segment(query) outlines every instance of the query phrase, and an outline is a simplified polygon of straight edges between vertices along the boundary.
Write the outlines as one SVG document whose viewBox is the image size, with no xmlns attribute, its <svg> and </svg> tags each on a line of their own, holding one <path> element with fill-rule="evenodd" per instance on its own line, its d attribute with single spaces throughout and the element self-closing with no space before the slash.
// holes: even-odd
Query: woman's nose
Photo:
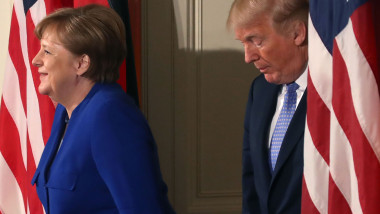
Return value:
<svg viewBox="0 0 380 214">
<path fill-rule="evenodd" d="M 32 61 L 32 65 L 38 67 L 40 67 L 42 64 L 42 60 L 40 58 L 40 52 L 42 51 L 39 51 L 35 56 Z"/>
</svg>

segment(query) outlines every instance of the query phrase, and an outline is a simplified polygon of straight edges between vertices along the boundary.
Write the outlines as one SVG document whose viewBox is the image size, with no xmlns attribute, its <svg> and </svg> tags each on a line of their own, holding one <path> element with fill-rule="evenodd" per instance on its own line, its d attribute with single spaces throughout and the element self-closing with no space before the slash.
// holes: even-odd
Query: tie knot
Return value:
<svg viewBox="0 0 380 214">
<path fill-rule="evenodd" d="M 287 87 L 287 89 L 289 93 L 294 92 L 299 88 L 299 85 L 296 83 L 294 82 L 286 85 Z"/>
</svg>

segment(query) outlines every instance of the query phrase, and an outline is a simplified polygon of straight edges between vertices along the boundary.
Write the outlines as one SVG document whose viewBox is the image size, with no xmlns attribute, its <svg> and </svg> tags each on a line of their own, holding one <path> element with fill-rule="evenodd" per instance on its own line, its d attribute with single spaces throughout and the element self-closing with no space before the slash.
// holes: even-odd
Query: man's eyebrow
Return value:
<svg viewBox="0 0 380 214">
<path fill-rule="evenodd" d="M 247 41 L 258 38 L 260 37 L 256 34 L 248 34 L 250 35 L 246 35 L 243 39 L 245 41 Z"/>
</svg>

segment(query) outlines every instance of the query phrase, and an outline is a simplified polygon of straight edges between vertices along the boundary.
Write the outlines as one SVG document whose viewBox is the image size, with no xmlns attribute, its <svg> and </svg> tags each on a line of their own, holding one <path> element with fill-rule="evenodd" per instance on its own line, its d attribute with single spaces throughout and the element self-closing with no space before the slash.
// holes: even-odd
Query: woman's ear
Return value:
<svg viewBox="0 0 380 214">
<path fill-rule="evenodd" d="M 84 74 L 88 69 L 90 65 L 90 59 L 88 55 L 84 54 L 83 55 L 79 57 L 79 60 L 77 66 L 77 75 L 80 76 Z"/>
<path fill-rule="evenodd" d="M 307 29 L 306 24 L 301 21 L 295 21 L 294 24 L 294 41 L 295 45 L 299 46 L 303 45 L 307 38 Z"/>
</svg>

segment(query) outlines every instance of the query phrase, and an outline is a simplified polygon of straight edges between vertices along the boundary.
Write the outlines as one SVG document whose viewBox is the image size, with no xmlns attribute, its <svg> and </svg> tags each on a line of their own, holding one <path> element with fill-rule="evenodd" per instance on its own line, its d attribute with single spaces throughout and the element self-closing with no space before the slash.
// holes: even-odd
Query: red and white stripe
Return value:
<svg viewBox="0 0 380 214">
<path fill-rule="evenodd" d="M 370 4 L 367 3 L 358 8 L 353 14 L 345 28 L 335 37 L 332 56 L 328 51 L 315 30 L 313 23 L 309 18 L 309 61 L 308 104 L 307 121 L 305 133 L 304 163 L 304 175 L 302 209 L 302 213 L 380 213 L 380 113 L 379 72 L 376 55 L 376 50 L 372 16 Z"/>
<path fill-rule="evenodd" d="M 45 2 L 42 0 L 38 0 L 29 11 L 25 14 L 23 0 L 15 0 L 13 9 L 10 34 L 9 39 L 9 46 L 5 70 L 0 112 L 0 212 L 4 214 L 13 213 L 21 214 L 24 213 L 43 213 L 43 209 L 38 199 L 35 189 L 31 184 L 31 179 L 37 166 L 49 134 L 54 112 L 54 107 L 50 99 L 46 96 L 42 96 L 38 93 L 37 89 L 39 82 L 39 77 L 36 69 L 31 64 L 32 59 L 39 49 L 39 42 L 33 33 L 34 27 L 46 14 Z"/>
</svg>

